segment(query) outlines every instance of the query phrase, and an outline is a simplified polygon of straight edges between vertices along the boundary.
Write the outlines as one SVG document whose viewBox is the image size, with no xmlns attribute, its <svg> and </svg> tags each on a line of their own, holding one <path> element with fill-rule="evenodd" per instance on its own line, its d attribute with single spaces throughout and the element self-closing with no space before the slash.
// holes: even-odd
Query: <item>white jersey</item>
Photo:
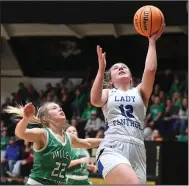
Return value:
<svg viewBox="0 0 189 186">
<path fill-rule="evenodd" d="M 108 141 L 112 141 L 114 139 L 125 139 L 125 142 L 126 141 L 143 145 L 144 143 L 143 133 L 145 116 L 146 116 L 146 109 L 139 91 L 137 88 L 132 88 L 127 91 L 123 91 L 114 88 L 109 90 L 107 103 L 102 108 L 104 115 L 106 123 L 106 126 L 105 137 L 102 143 L 101 142 L 101 147 L 107 144 Z"/>
</svg>

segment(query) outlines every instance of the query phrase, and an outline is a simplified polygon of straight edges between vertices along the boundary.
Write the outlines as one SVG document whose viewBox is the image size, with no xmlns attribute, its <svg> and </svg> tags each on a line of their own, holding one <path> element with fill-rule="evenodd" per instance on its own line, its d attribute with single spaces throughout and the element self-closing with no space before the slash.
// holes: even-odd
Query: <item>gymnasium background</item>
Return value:
<svg viewBox="0 0 189 186">
<path fill-rule="evenodd" d="M 89 104 L 89 94 L 92 83 L 96 74 L 98 65 L 96 51 L 96 45 L 100 44 L 107 53 L 107 62 L 109 67 L 116 62 L 121 61 L 127 64 L 131 70 L 134 80 L 134 86 L 140 82 L 144 66 L 148 45 L 147 39 L 137 34 L 134 29 L 132 21 L 135 13 L 141 6 L 147 5 L 150 1 L 144 2 L 139 2 L 13 2 L 1 2 L 2 12 L 1 23 L 1 44 L 2 48 L 1 55 L 1 184 L 23 184 L 28 175 L 32 162 L 32 153 L 30 145 L 18 139 L 14 139 L 14 130 L 16 123 L 14 116 L 9 116 L 2 111 L 8 105 L 15 105 L 19 103 L 25 104 L 26 102 L 31 101 L 38 106 L 47 100 L 49 101 L 53 100 L 60 104 L 65 112 L 69 123 L 77 127 L 80 137 L 90 136 L 95 137 L 103 136 L 103 117 L 101 112 Z M 162 10 L 167 25 L 164 33 L 157 43 L 158 69 L 153 93 L 150 102 L 148 113 L 153 112 L 149 110 L 154 103 L 155 96 L 159 101 L 162 109 L 159 121 L 162 125 L 161 129 L 157 132 L 146 130 L 145 142 L 147 155 L 147 176 L 148 184 L 188 184 L 188 125 L 187 106 L 186 101 L 188 101 L 188 19 L 187 4 L 185 1 L 179 2 L 165 2 L 150 2 Z M 16 177 L 12 175 L 10 170 L 6 169 L 2 170 L 4 154 L 6 151 L 10 138 L 20 145 L 21 154 L 19 158 L 24 162 L 21 167 L 20 174 Z M 186 114 L 183 121 L 186 126 L 182 134 L 179 129 L 175 130 L 175 122 L 179 123 L 182 119 L 177 119 L 177 121 L 167 121 L 165 117 L 180 116 L 181 111 Z M 91 179 L 94 184 L 103 184 L 105 183 L 99 174 L 91 174 Z M 89 131 L 84 127 L 93 120 L 102 127 Z M 91 162 L 95 162 L 95 153 L 96 149 L 91 149 Z M 170 107 L 175 109 L 175 111 L 170 111 Z"/>
</svg>

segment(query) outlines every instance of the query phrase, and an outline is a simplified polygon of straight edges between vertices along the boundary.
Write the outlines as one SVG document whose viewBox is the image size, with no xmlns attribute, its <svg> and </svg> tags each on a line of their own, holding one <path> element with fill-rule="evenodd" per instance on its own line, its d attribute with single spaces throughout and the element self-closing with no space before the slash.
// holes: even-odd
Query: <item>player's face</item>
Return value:
<svg viewBox="0 0 189 186">
<path fill-rule="evenodd" d="M 76 136 L 78 136 L 78 134 L 76 128 L 72 126 L 71 126 L 65 131 L 68 132 L 70 134 L 72 134 Z"/>
<path fill-rule="evenodd" d="M 121 63 L 118 63 L 112 66 L 110 71 L 111 73 L 111 80 L 113 84 L 120 83 L 122 83 L 127 84 L 131 82 L 131 74 L 129 69 L 126 65 Z"/>
<path fill-rule="evenodd" d="M 61 107 L 58 105 L 54 103 L 49 103 L 51 104 L 47 105 L 48 115 L 52 121 L 64 124 L 64 122 L 66 118 L 66 117 Z"/>
</svg>

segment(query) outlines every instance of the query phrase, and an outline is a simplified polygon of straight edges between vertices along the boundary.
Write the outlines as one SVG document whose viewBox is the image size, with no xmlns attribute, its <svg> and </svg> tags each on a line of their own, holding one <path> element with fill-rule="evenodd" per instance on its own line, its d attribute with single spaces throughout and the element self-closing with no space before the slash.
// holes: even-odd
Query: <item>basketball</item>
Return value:
<svg viewBox="0 0 189 186">
<path fill-rule="evenodd" d="M 151 37 L 151 36 L 159 31 L 162 25 L 163 23 L 164 25 L 164 16 L 160 9 L 157 8 L 157 7 L 149 5 L 141 7 L 141 8 L 135 13 L 133 21 L 134 22 L 134 26 L 137 32 L 142 35 L 147 37 Z"/>
</svg>

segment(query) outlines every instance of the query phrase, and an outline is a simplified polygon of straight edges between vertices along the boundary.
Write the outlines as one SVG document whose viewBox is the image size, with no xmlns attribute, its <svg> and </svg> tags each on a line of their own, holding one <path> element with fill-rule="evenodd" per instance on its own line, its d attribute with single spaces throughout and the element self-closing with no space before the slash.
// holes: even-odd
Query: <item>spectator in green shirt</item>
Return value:
<svg viewBox="0 0 189 186">
<path fill-rule="evenodd" d="M 9 144 L 10 138 L 11 137 L 7 136 L 7 129 L 5 126 L 1 131 L 1 158 L 3 158 L 4 157 L 7 146 Z"/>
<path fill-rule="evenodd" d="M 163 115 L 163 119 L 165 127 L 165 131 L 166 135 L 172 134 L 174 125 L 176 121 L 177 116 L 179 111 L 178 106 L 177 108 L 174 104 L 173 106 L 171 99 L 167 99 L 166 101 L 166 105 L 164 114 Z"/>
<path fill-rule="evenodd" d="M 172 97 L 175 92 L 181 92 L 182 87 L 179 79 L 176 75 L 174 78 L 173 84 L 171 85 L 170 92 L 170 96 Z"/>
<path fill-rule="evenodd" d="M 179 92 L 175 92 L 172 98 L 172 103 L 177 107 L 180 109 L 182 106 L 182 101 L 181 96 Z"/>
<path fill-rule="evenodd" d="M 92 105 L 90 101 L 87 102 L 87 107 L 85 108 L 81 118 L 82 119 L 86 120 L 86 121 L 90 119 L 91 113 L 92 111 L 96 111 L 97 113 L 97 108 L 96 107 Z"/>
<path fill-rule="evenodd" d="M 73 102 L 72 103 L 73 116 L 71 117 L 78 119 L 80 119 L 81 115 L 81 114 L 83 111 L 86 103 L 86 99 L 87 97 L 85 93 L 83 92 L 81 92 L 80 88 L 77 88 L 75 92 L 75 98 Z"/>
<path fill-rule="evenodd" d="M 178 142 L 188 142 L 188 126 L 185 131 L 185 134 L 183 135 L 179 135 L 178 140 Z"/>
<path fill-rule="evenodd" d="M 153 129 L 158 129 L 160 132 L 161 136 L 165 135 L 164 134 L 164 126 L 162 122 L 162 117 L 164 109 L 164 105 L 161 104 L 160 99 L 157 95 L 154 100 L 154 104 L 150 107 L 149 112 L 146 118 L 146 126 L 148 126 L 152 128 Z"/>
<path fill-rule="evenodd" d="M 179 132 L 179 134 L 183 135 L 185 134 L 185 130 L 188 126 L 188 101 L 185 97 L 182 102 L 182 106 L 179 111 L 177 116 L 175 117 L 177 120 L 174 125 L 174 130 L 176 133 Z"/>
<path fill-rule="evenodd" d="M 161 90 L 159 93 L 159 97 L 161 102 L 161 104 L 163 107 L 166 103 L 166 97 L 165 92 Z"/>
</svg>

